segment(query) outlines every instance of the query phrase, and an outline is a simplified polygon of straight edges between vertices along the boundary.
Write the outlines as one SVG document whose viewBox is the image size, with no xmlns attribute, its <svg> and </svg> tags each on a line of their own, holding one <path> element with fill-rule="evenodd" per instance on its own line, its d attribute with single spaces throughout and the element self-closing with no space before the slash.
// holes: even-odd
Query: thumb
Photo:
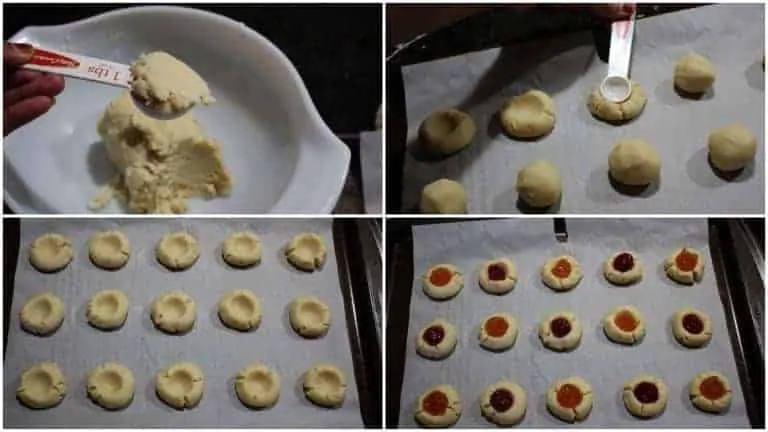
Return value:
<svg viewBox="0 0 768 432">
<path fill-rule="evenodd" d="M 29 62 L 34 52 L 34 47 L 29 44 L 10 43 L 6 42 L 3 48 L 3 58 L 4 66 L 17 67 Z"/>
</svg>

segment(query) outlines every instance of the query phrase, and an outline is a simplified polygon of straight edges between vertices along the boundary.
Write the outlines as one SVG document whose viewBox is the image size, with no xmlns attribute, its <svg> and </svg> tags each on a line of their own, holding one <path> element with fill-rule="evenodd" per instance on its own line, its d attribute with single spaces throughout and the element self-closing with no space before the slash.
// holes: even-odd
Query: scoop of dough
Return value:
<svg viewBox="0 0 768 432">
<path fill-rule="evenodd" d="M 147 54 L 143 54 L 130 66 L 131 74 L 131 89 L 134 95 L 151 107 L 165 114 L 175 114 L 182 113 L 198 103 L 206 105 L 215 102 L 205 81 L 190 67 L 175 57 L 163 51 L 156 51 Z"/>
<path fill-rule="evenodd" d="M 591 113 L 598 118 L 610 122 L 621 122 L 628 121 L 635 118 L 640 115 L 646 105 L 647 99 L 646 93 L 638 83 L 631 81 L 631 93 L 629 98 L 623 102 L 617 103 L 609 101 L 602 95 L 599 88 L 595 88 L 589 95 L 587 106 Z"/>
<path fill-rule="evenodd" d="M 199 250 L 197 240 L 192 236 L 184 232 L 177 232 L 164 235 L 156 247 L 156 256 L 158 261 L 170 270 L 184 270 L 190 267 L 196 262 L 199 257 Z"/>
<path fill-rule="evenodd" d="M 453 108 L 437 110 L 424 119 L 419 128 L 419 142 L 426 153 L 437 156 L 444 156 L 457 152 L 470 144 L 476 133 L 476 128 L 475 123 L 471 116 Z"/>
<path fill-rule="evenodd" d="M 127 317 L 128 309 L 128 298 L 122 291 L 116 290 L 103 290 L 93 295 L 88 304 L 86 314 L 89 323 L 95 327 L 104 330 L 112 330 L 120 327 L 124 324 Z"/>
<path fill-rule="evenodd" d="M 306 396 L 309 400 L 317 405 L 324 407 L 333 408 L 340 407 L 344 402 L 347 386 L 345 375 L 340 369 L 333 365 L 321 363 L 315 365 L 304 374 L 303 381 L 303 389 Z"/>
<path fill-rule="evenodd" d="M 754 159 L 757 149 L 757 141 L 755 136 L 746 126 L 734 123 L 715 130 L 709 135 L 708 141 L 709 159 L 713 166 L 725 172 L 740 170 Z"/>
<path fill-rule="evenodd" d="M 425 186 L 422 191 L 420 206 L 421 212 L 427 214 L 465 214 L 468 212 L 467 205 L 467 195 L 462 185 L 455 181 L 447 179 L 440 179 Z"/>
<path fill-rule="evenodd" d="M 49 273 L 56 272 L 67 266 L 73 258 L 74 254 L 71 242 L 65 237 L 59 234 L 49 233 L 36 238 L 29 246 L 29 256 L 30 262 L 38 271 Z"/>
<path fill-rule="evenodd" d="M 288 244 L 285 249 L 285 255 L 287 260 L 298 269 L 310 272 L 322 269 L 326 259 L 327 254 L 327 250 L 322 237 L 314 233 L 303 233 L 294 237 Z"/>
<path fill-rule="evenodd" d="M 661 165 L 660 155 L 654 147 L 642 140 L 629 138 L 619 141 L 610 152 L 609 157 L 609 168 L 611 176 L 620 183 L 631 186 L 640 186 L 649 184 L 658 179 Z"/>
<path fill-rule="evenodd" d="M 64 318 L 64 303 L 60 298 L 51 292 L 47 292 L 33 296 L 25 303 L 20 312 L 20 321 L 23 329 L 33 334 L 44 336 L 56 332 L 63 322 Z"/>
<path fill-rule="evenodd" d="M 116 363 L 105 363 L 90 372 L 87 383 L 87 388 L 88 396 L 96 403 L 106 409 L 111 410 L 116 410 L 129 406 L 133 399 L 135 386 L 135 379 L 131 370 L 122 364 Z"/>
<path fill-rule="evenodd" d="M 97 266 L 103 269 L 112 270 L 116 270 L 122 268 L 127 262 L 130 256 L 130 243 L 125 234 L 116 230 L 97 233 L 89 239 L 89 255 L 92 262 Z"/>
<path fill-rule="evenodd" d="M 553 100 L 544 92 L 537 90 L 531 90 L 521 95 L 513 97 L 504 103 L 500 113 L 500 118 L 503 130 L 510 136 L 518 138 L 536 138 L 548 134 L 554 129 L 555 121 L 555 109 Z"/>
<path fill-rule="evenodd" d="M 64 398 L 66 394 L 67 386 L 66 378 L 56 363 L 50 362 L 41 362 L 24 371 L 21 377 L 21 382 L 16 392 L 17 398 L 26 406 L 36 409 L 41 409 L 50 408 L 59 404 Z"/>
<path fill-rule="evenodd" d="M 277 401 L 279 397 L 281 384 L 279 375 L 275 370 L 263 364 L 255 363 L 246 367 L 239 372 L 235 380 L 235 387 L 236 393 L 240 401 L 245 405 L 254 408 L 265 408 L 273 406 Z"/>
<path fill-rule="evenodd" d="M 562 191 L 562 181 L 559 169 L 553 164 L 546 160 L 541 159 L 535 161 L 521 169 L 518 173 L 516 187 L 520 198 L 527 204 L 533 207 L 541 208 L 548 207 L 556 203 L 560 199 Z"/>
<path fill-rule="evenodd" d="M 705 92 L 710 89 L 716 78 L 716 71 L 713 65 L 707 58 L 695 53 L 689 53 L 678 60 L 675 67 L 674 74 L 674 83 L 677 88 L 685 92 L 693 94 L 700 94 Z"/>
<path fill-rule="evenodd" d="M 224 241 L 222 248 L 222 258 L 231 266 L 243 268 L 252 266 L 260 263 L 262 251 L 261 242 L 259 238 L 255 233 L 249 232 L 239 232 L 231 235 Z"/>
<path fill-rule="evenodd" d="M 196 364 L 188 362 L 181 362 L 173 365 L 157 374 L 156 379 L 156 392 L 160 399 L 168 405 L 174 408 L 179 409 L 191 408 L 197 405 L 202 398 L 204 386 L 204 375 L 202 371 Z"/>
</svg>

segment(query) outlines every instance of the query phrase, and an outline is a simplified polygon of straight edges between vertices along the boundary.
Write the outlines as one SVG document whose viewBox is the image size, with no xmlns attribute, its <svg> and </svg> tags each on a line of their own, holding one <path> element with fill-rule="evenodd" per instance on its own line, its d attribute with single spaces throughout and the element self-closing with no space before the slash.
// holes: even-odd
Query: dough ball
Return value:
<svg viewBox="0 0 768 432">
<path fill-rule="evenodd" d="M 55 333 L 64 321 L 64 302 L 57 296 L 51 292 L 47 292 L 35 295 L 29 298 L 20 311 L 20 320 L 22 328 L 26 331 L 33 334 L 41 336 L 46 336 Z"/>
<path fill-rule="evenodd" d="M 610 122 L 618 123 L 628 121 L 633 119 L 640 115 L 646 105 L 647 97 L 643 88 L 636 81 L 631 81 L 631 92 L 630 96 L 627 100 L 618 103 L 607 100 L 600 91 L 599 87 L 595 88 L 589 95 L 587 105 L 590 112 L 597 118 Z"/>
<path fill-rule="evenodd" d="M 518 333 L 518 325 L 516 320 L 512 315 L 505 313 L 495 313 L 485 318 L 481 323 L 479 335 L 480 345 L 485 348 L 492 351 L 502 351 L 510 348 L 515 344 Z"/>
<path fill-rule="evenodd" d="M 266 365 L 258 363 L 254 363 L 246 367 L 236 375 L 235 386 L 235 391 L 240 401 L 245 405 L 249 407 L 259 409 L 273 406 L 277 401 L 280 395 L 281 382 L 278 373 L 273 369 Z"/>
<path fill-rule="evenodd" d="M 651 418 L 660 415 L 666 407 L 668 396 L 668 390 L 666 384 L 660 379 L 650 375 L 640 375 L 627 382 L 623 387 L 623 399 L 626 409 L 632 414 L 637 417 L 644 418 Z"/>
<path fill-rule="evenodd" d="M 664 267 L 667 274 L 671 279 L 679 283 L 689 285 L 702 280 L 704 268 L 704 258 L 700 252 L 694 249 L 682 247 L 672 252 L 665 260 Z"/>
<path fill-rule="evenodd" d="M 184 270 L 192 266 L 197 260 L 200 254 L 197 240 L 189 234 L 182 232 L 177 232 L 164 235 L 156 247 L 156 252 L 157 260 L 168 269 L 176 271 Z"/>
<path fill-rule="evenodd" d="M 708 138 L 708 142 L 709 160 L 714 167 L 722 171 L 729 172 L 736 171 L 741 169 L 754 160 L 757 150 L 757 141 L 755 136 L 746 126 L 734 123 L 717 129 L 710 134 Z"/>
<path fill-rule="evenodd" d="M 574 376 L 556 382 L 548 389 L 546 397 L 546 404 L 550 413 L 561 420 L 571 423 L 580 422 L 586 419 L 589 415 L 591 411 L 593 403 L 593 391 L 589 383 L 585 380 L 579 377 Z"/>
<path fill-rule="evenodd" d="M 563 255 L 547 260 L 540 272 L 541 278 L 544 284 L 555 291 L 568 291 L 576 287 L 583 277 L 581 266 L 575 258 L 569 255 Z"/>
<path fill-rule="evenodd" d="M 535 161 L 521 169 L 518 173 L 516 187 L 519 196 L 524 202 L 532 207 L 541 208 L 548 207 L 554 204 L 560 199 L 562 191 L 562 181 L 560 171 L 555 165 L 548 161 L 541 159 Z"/>
<path fill-rule="evenodd" d="M 438 110 L 432 113 L 423 120 L 418 130 L 419 142 L 424 151 L 429 154 L 435 156 L 446 156 L 457 152 L 469 145 L 476 134 L 476 126 L 474 121 L 470 115 L 455 109 L 450 108 Z"/>
<path fill-rule="evenodd" d="M 539 326 L 539 337 L 546 348 L 556 351 L 569 351 L 575 349 L 578 345 L 582 336 L 582 327 L 580 323 L 572 313 L 568 311 L 564 311 L 553 314 L 542 321 Z"/>
<path fill-rule="evenodd" d="M 49 273 L 60 271 L 70 263 L 74 255 L 73 249 L 70 240 L 60 234 L 48 233 L 37 238 L 29 245 L 29 258 L 32 265 L 38 270 L 42 272 Z"/>
<path fill-rule="evenodd" d="M 160 399 L 171 407 L 181 410 L 183 409 L 192 408 L 198 404 L 202 398 L 204 386 L 204 375 L 201 369 L 196 364 L 188 362 L 181 362 L 172 365 L 166 369 L 159 372 L 156 377 L 156 392 Z"/>
<path fill-rule="evenodd" d="M 712 323 L 709 315 L 700 310 L 688 307 L 684 307 L 676 311 L 672 318 L 672 328 L 675 339 L 681 344 L 689 348 L 696 348 L 704 346 L 709 343 L 712 337 Z"/>
<path fill-rule="evenodd" d="M 322 301 L 314 297 L 298 297 L 291 302 L 289 310 L 289 318 L 291 326 L 297 334 L 306 338 L 318 338 L 323 336 L 327 333 L 331 323 L 331 312 L 329 307 Z"/>
<path fill-rule="evenodd" d="M 309 400 L 315 404 L 323 407 L 332 408 L 340 407 L 344 403 L 347 386 L 345 375 L 340 369 L 333 365 L 322 363 L 318 363 L 308 370 L 303 377 L 303 389 L 306 396 Z"/>
<path fill-rule="evenodd" d="M 425 391 L 418 399 L 415 409 L 415 418 L 418 423 L 426 427 L 437 428 L 441 427 L 443 428 L 453 426 L 460 418 L 462 409 L 459 395 L 456 389 L 452 386 L 446 384 L 442 384 L 431 388 Z"/>
<path fill-rule="evenodd" d="M 89 323 L 95 327 L 104 330 L 112 330 L 122 327 L 127 318 L 129 301 L 126 295 L 121 290 L 103 290 L 94 294 L 91 298 L 88 304 L 86 314 Z"/>
<path fill-rule="evenodd" d="M 689 396 L 691 401 L 694 406 L 703 411 L 717 414 L 725 412 L 730 406 L 732 399 L 732 389 L 728 380 L 722 373 L 715 371 L 706 371 L 697 375 L 691 382 L 689 386 Z"/>
<path fill-rule="evenodd" d="M 463 287 L 463 277 L 459 270 L 455 266 L 448 264 L 439 264 L 429 269 L 422 278 L 422 287 L 426 295 L 434 300 L 447 300 L 457 295 Z"/>
<path fill-rule="evenodd" d="M 20 402 L 26 406 L 35 409 L 44 409 L 53 407 L 57 405 L 64 399 L 67 389 L 67 381 L 65 376 L 56 363 L 50 362 L 42 362 L 33 366 L 22 373 L 19 387 L 17 388 L 16 395 Z"/>
<path fill-rule="evenodd" d="M 89 373 L 87 381 L 87 392 L 89 397 L 97 404 L 108 410 L 114 410 L 121 409 L 127 406 L 132 402 L 134 394 L 135 382 L 134 376 L 131 370 L 122 364 L 116 363 L 104 363 Z"/>
<path fill-rule="evenodd" d="M 446 320 L 440 319 L 436 319 L 421 329 L 416 339 L 416 347 L 417 353 L 423 357 L 435 360 L 439 360 L 448 357 L 454 350 L 457 344 L 457 332 L 454 326 Z"/>
<path fill-rule="evenodd" d="M 222 246 L 222 256 L 225 262 L 234 267 L 244 268 L 253 266 L 259 264 L 261 260 L 262 250 L 260 238 L 255 233 L 249 232 L 239 232 L 231 235 L 225 240 Z"/>
<path fill-rule="evenodd" d="M 606 316 L 603 321 L 603 328 L 606 335 L 611 341 L 622 344 L 631 345 L 639 344 L 644 337 L 646 332 L 644 319 L 639 310 L 632 306 L 627 305 L 617 307 Z"/>
<path fill-rule="evenodd" d="M 622 139 L 614 146 L 609 155 L 609 168 L 611 176 L 620 183 L 631 186 L 641 186 L 649 184 L 653 182 L 659 178 L 661 163 L 660 155 L 654 147 L 642 140 L 638 139 Z"/>
<path fill-rule="evenodd" d="M 193 328 L 196 316 L 196 305 L 192 298 L 182 291 L 173 291 L 161 295 L 154 300 L 151 311 L 151 318 L 154 324 L 162 331 L 172 334 L 185 333 L 189 331 Z"/>
<path fill-rule="evenodd" d="M 555 121 L 555 108 L 554 103 L 550 96 L 540 90 L 531 90 L 523 94 L 513 97 L 505 102 L 501 109 L 500 118 L 503 130 L 511 137 L 528 139 L 540 137 L 549 133 L 554 129 Z"/>
<path fill-rule="evenodd" d="M 510 426 L 518 424 L 524 417 L 527 409 L 527 397 L 525 391 L 519 384 L 509 381 L 500 381 L 487 387 L 483 393 L 480 400 L 481 411 L 484 417 L 495 424 L 502 426 Z"/>
<path fill-rule="evenodd" d="M 487 261 L 480 266 L 479 273 L 479 282 L 482 289 L 487 292 L 493 294 L 503 294 L 509 292 L 515 287 L 517 280 L 517 272 L 514 264 L 509 258 L 498 258 L 498 259 Z"/>
<path fill-rule="evenodd" d="M 314 233 L 302 233 L 292 238 L 285 249 L 285 255 L 288 262 L 298 269 L 309 272 L 322 269 L 326 259 L 327 250 L 322 237 Z"/>
<path fill-rule="evenodd" d="M 604 264 L 603 271 L 605 278 L 614 285 L 624 286 L 633 284 L 642 280 L 642 265 L 638 257 L 633 253 L 629 251 L 620 251 L 607 259 Z"/>
<path fill-rule="evenodd" d="M 260 300 L 252 291 L 243 289 L 236 289 L 225 294 L 219 302 L 218 307 L 218 313 L 221 320 L 227 327 L 237 330 L 244 331 L 248 331 L 254 329 L 259 326 L 262 316 L 262 309 Z"/>
<path fill-rule="evenodd" d="M 89 241 L 89 256 L 94 265 L 107 270 L 116 270 L 121 268 L 127 263 L 130 256 L 130 243 L 125 234 L 116 230 L 111 231 L 101 232 L 91 237 Z"/>
<path fill-rule="evenodd" d="M 131 91 L 136 97 L 154 110 L 167 115 L 180 115 L 197 104 L 202 104 L 206 105 L 215 102 L 205 81 L 192 68 L 177 58 L 163 51 L 156 51 L 140 55 L 130 66 L 131 76 Z"/>
<path fill-rule="evenodd" d="M 462 185 L 455 181 L 447 179 L 440 179 L 425 186 L 422 191 L 420 205 L 421 212 L 427 214 L 464 214 L 468 213 L 467 195 Z"/>
<path fill-rule="evenodd" d="M 708 59 L 696 53 L 689 53 L 679 59 L 675 66 L 674 77 L 674 83 L 677 88 L 687 93 L 694 94 L 699 94 L 704 93 L 710 89 L 715 80 L 717 75 L 714 67 Z"/>
</svg>

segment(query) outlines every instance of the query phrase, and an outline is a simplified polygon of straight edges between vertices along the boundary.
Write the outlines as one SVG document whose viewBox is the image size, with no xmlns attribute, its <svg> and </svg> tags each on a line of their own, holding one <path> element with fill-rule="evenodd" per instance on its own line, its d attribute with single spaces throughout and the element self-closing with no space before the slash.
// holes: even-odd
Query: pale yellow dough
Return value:
<svg viewBox="0 0 768 432">
<path fill-rule="evenodd" d="M 481 412 L 486 419 L 500 426 L 510 426 L 518 424 L 524 418 L 527 408 L 527 397 L 525 391 L 519 384 L 509 381 L 500 381 L 487 387 L 482 394 L 480 401 Z M 503 411 L 499 411 L 494 408 L 490 402 L 493 394 L 500 389 L 506 390 L 511 393 L 514 399 L 512 406 Z"/>
<path fill-rule="evenodd" d="M 595 88 L 589 95 L 587 105 L 591 113 L 598 118 L 610 122 L 621 122 L 628 121 L 637 117 L 643 110 L 647 101 L 647 96 L 643 88 L 636 81 L 631 81 L 631 93 L 629 98 L 623 102 L 617 103 L 609 101 L 602 95 L 599 88 Z"/>
<path fill-rule="evenodd" d="M 561 420 L 572 423 L 583 421 L 588 417 L 591 411 L 593 403 L 593 391 L 590 385 L 587 381 L 580 377 L 573 376 L 556 382 L 548 389 L 546 397 L 546 404 L 549 412 Z M 559 404 L 557 397 L 558 392 L 564 385 L 571 385 L 577 387 L 582 394 L 582 398 L 578 405 L 573 408 L 567 408 Z"/>
<path fill-rule="evenodd" d="M 443 178 L 435 181 L 429 184 L 424 187 L 421 194 L 420 209 L 421 213 L 428 214 L 464 214 L 468 213 L 467 195 L 463 187 L 460 183 L 453 180 Z"/>
<path fill-rule="evenodd" d="M 723 374 L 717 371 L 706 371 L 697 375 L 691 382 L 689 386 L 689 396 L 691 401 L 694 406 L 703 411 L 718 414 L 727 411 L 731 404 L 732 400 L 732 389 L 728 380 Z M 719 380 L 723 387 L 725 394 L 718 398 L 710 399 L 703 395 L 700 388 L 702 384 L 705 380 L 715 378 Z"/>
<path fill-rule="evenodd" d="M 531 90 L 520 95 L 513 97 L 505 102 L 500 111 L 500 118 L 503 130 L 510 136 L 518 138 L 536 138 L 548 134 L 555 128 L 555 108 L 554 103 L 550 96 L 540 90 Z"/>
<path fill-rule="evenodd" d="M 642 186 L 647 185 L 659 179 L 661 166 L 661 159 L 657 150 L 652 146 L 643 140 L 631 138 L 626 138 L 617 142 L 609 154 L 609 171 L 613 179 L 625 185 L 632 186 Z"/>
<path fill-rule="evenodd" d="M 436 156 L 446 156 L 457 152 L 470 144 L 476 133 L 476 126 L 472 117 L 465 113 L 451 108 L 438 110 L 432 113 L 423 120 L 418 131 L 419 139 L 419 143 L 426 153 Z"/>
<path fill-rule="evenodd" d="M 281 384 L 279 374 L 273 369 L 266 365 L 259 363 L 255 363 L 246 367 L 237 374 L 235 381 L 235 391 L 240 401 L 246 406 L 259 409 L 273 406 L 277 401 L 280 395 Z"/>
<path fill-rule="evenodd" d="M 262 318 L 262 309 L 260 300 L 252 291 L 243 289 L 236 289 L 225 294 L 219 302 L 218 307 L 218 313 L 221 320 L 225 325 L 231 328 L 242 331 L 249 331 L 259 326 Z"/>
<path fill-rule="evenodd" d="M 67 389 L 67 381 L 65 376 L 56 363 L 50 362 L 43 362 L 35 365 L 23 372 L 21 376 L 21 382 L 16 392 L 17 398 L 26 406 L 37 409 L 44 409 L 53 407 L 57 405 L 64 399 Z"/>
<path fill-rule="evenodd" d="M 323 238 L 319 235 L 314 233 L 303 233 L 296 236 L 289 242 L 284 251 L 287 260 L 295 267 L 302 270 L 310 272 L 322 269 L 326 259 L 327 251 Z"/>
<path fill-rule="evenodd" d="M 260 238 L 254 233 L 245 231 L 232 234 L 226 238 L 222 246 L 222 256 L 225 262 L 232 266 L 243 268 L 253 266 L 260 263 L 262 256 L 262 248 Z"/>
<path fill-rule="evenodd" d="M 306 338 L 318 338 L 324 336 L 329 330 L 331 323 L 331 314 L 330 309 L 327 304 L 314 297 L 306 296 L 296 298 L 291 302 L 289 310 L 289 318 L 291 326 L 296 333 Z"/>
<path fill-rule="evenodd" d="M 39 271 L 49 273 L 56 272 L 67 266 L 73 258 L 74 253 L 70 240 L 60 234 L 48 233 L 37 238 L 29 245 L 29 258 L 32 265 Z"/>
<path fill-rule="evenodd" d="M 754 160 L 757 150 L 757 139 L 750 129 L 743 125 L 737 123 L 733 123 L 715 130 L 708 136 L 708 149 L 709 159 L 712 165 L 721 171 L 730 172 L 736 171 L 741 169 Z"/>
<path fill-rule="evenodd" d="M 197 260 L 200 254 L 197 240 L 189 234 L 182 232 L 177 232 L 164 235 L 156 247 L 156 252 L 157 260 L 163 265 L 169 269 L 174 270 L 184 270 L 192 266 Z"/>
<path fill-rule="evenodd" d="M 180 333 L 186 333 L 192 329 L 196 318 L 196 306 L 194 301 L 185 293 L 181 291 L 176 291 L 163 294 L 157 297 L 152 304 L 151 314 L 151 318 L 154 324 L 162 331 L 173 334 Z"/>
<path fill-rule="evenodd" d="M 689 53 L 679 59 L 675 66 L 674 75 L 674 83 L 677 88 L 685 92 L 693 94 L 700 94 L 705 92 L 711 88 L 717 76 L 716 70 L 710 61 L 706 58 L 696 53 Z"/>
<path fill-rule="evenodd" d="M 182 113 L 197 104 L 207 105 L 215 102 L 205 81 L 192 69 L 180 60 L 162 50 L 144 54 L 131 64 L 131 92 L 148 106 L 165 114 L 177 114 Z"/>
<path fill-rule="evenodd" d="M 127 318 L 129 301 L 127 297 L 121 290 L 104 290 L 94 294 L 88 304 L 86 314 L 89 323 L 95 327 L 104 330 L 112 330 L 121 327 L 125 322 Z"/>
<path fill-rule="evenodd" d="M 444 300 L 449 299 L 457 295 L 463 287 L 463 277 L 459 270 L 455 266 L 448 264 L 439 264 L 429 269 L 422 278 L 422 286 L 423 290 L 427 296 L 435 300 Z M 430 279 L 431 273 L 440 268 L 445 268 L 453 274 L 450 280 L 446 285 L 438 286 L 432 283 Z"/>
<path fill-rule="evenodd" d="M 460 398 L 456 389 L 452 386 L 446 384 L 442 384 L 428 389 L 418 397 L 415 412 L 415 418 L 419 424 L 426 427 L 433 428 L 443 428 L 453 426 L 459 419 L 461 415 L 462 409 Z M 424 410 L 423 405 L 425 398 L 433 392 L 440 392 L 447 398 L 448 405 L 444 413 L 440 415 L 434 415 Z"/>
<path fill-rule="evenodd" d="M 112 270 L 116 270 L 122 268 L 129 260 L 131 250 L 129 241 L 123 232 L 115 230 L 98 233 L 92 236 L 89 242 L 89 255 L 92 262 L 97 266 L 103 269 Z"/>
<path fill-rule="evenodd" d="M 156 392 L 160 399 L 168 405 L 177 409 L 182 409 L 191 408 L 197 405 L 202 398 L 204 387 L 204 376 L 202 371 L 196 364 L 188 362 L 182 362 L 174 364 L 168 368 L 158 373 L 156 377 Z"/>
<path fill-rule="evenodd" d="M 518 172 L 516 183 L 516 189 L 521 200 L 532 207 L 541 208 L 552 206 L 560 200 L 562 193 L 562 179 L 559 168 L 545 159 L 539 159 L 524 167 Z"/>
<path fill-rule="evenodd" d="M 131 370 L 122 364 L 116 363 L 105 363 L 90 372 L 88 376 L 87 387 L 88 396 L 96 403 L 106 409 L 111 410 L 121 409 L 129 405 L 133 400 L 135 385 L 135 379 Z"/>
<path fill-rule="evenodd" d="M 303 376 L 303 389 L 306 396 L 310 401 L 320 406 L 330 408 L 335 408 L 339 407 L 344 403 L 347 386 L 347 382 L 344 373 L 337 367 L 333 365 L 324 363 L 318 363 L 309 369 Z"/>
<path fill-rule="evenodd" d="M 31 333 L 42 336 L 49 335 L 57 331 L 63 322 L 64 318 L 64 302 L 52 292 L 47 292 L 30 297 L 20 311 L 19 316 L 22 328 Z"/>
</svg>

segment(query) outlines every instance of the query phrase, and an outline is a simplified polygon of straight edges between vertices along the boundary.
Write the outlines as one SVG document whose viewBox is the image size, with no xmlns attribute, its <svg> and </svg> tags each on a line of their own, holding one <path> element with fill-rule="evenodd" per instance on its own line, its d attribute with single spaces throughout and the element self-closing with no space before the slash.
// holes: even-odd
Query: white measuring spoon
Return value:
<svg viewBox="0 0 768 432">
<path fill-rule="evenodd" d="M 631 57 L 635 23 L 635 12 L 633 12 L 629 19 L 624 21 L 619 21 L 612 23 L 611 39 L 610 44 L 608 74 L 601 83 L 600 90 L 603 96 L 609 101 L 616 103 L 620 103 L 625 101 L 631 96 L 631 84 L 628 77 Z"/>
</svg>

